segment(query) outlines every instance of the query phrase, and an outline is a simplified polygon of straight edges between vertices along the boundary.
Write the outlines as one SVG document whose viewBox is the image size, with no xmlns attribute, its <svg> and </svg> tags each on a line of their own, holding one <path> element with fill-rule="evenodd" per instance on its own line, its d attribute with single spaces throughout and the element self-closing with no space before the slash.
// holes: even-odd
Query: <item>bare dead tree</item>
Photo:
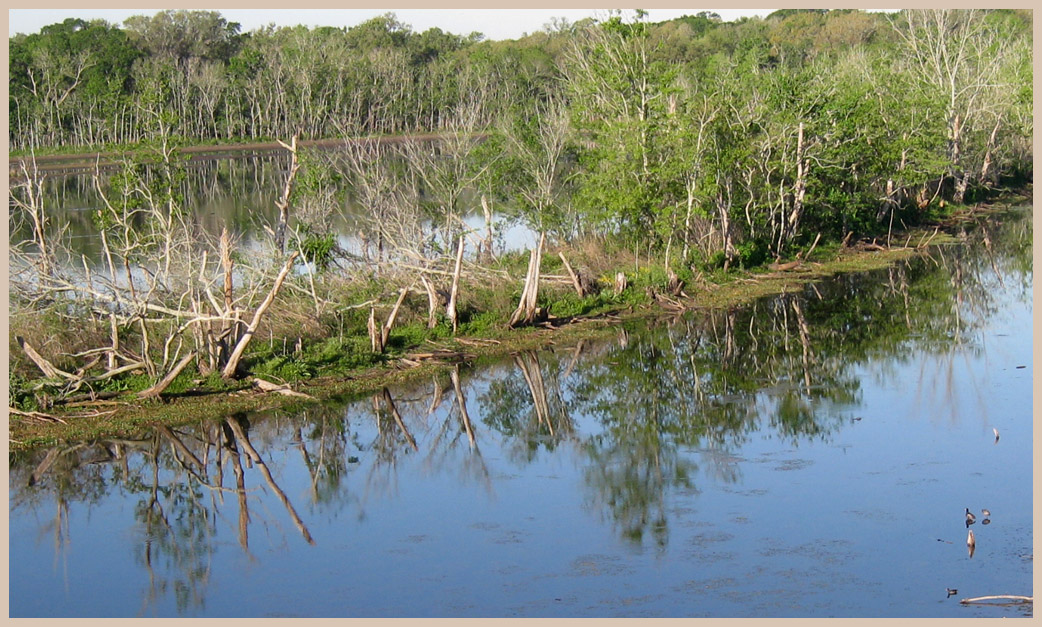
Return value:
<svg viewBox="0 0 1042 627">
<path fill-rule="evenodd" d="M 289 145 L 278 139 L 279 144 L 290 153 L 290 164 L 281 195 L 276 204 L 279 210 L 279 219 L 275 231 L 275 247 L 281 253 L 285 252 L 286 233 L 288 226 L 290 206 L 294 180 L 300 167 L 297 151 L 297 144 L 298 134 L 294 134 Z"/>
</svg>

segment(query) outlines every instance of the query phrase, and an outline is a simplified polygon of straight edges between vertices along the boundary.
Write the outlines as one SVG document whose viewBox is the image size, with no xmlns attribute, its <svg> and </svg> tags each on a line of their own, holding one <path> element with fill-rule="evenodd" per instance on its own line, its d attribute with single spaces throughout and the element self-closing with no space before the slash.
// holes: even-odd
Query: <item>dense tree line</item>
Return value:
<svg viewBox="0 0 1042 627">
<path fill-rule="evenodd" d="M 456 137 L 484 133 L 485 144 L 449 142 L 437 153 L 455 166 L 419 163 L 419 151 L 397 155 L 420 170 L 414 202 L 441 208 L 446 225 L 465 208 L 457 206 L 466 191 L 510 201 L 519 219 L 560 242 L 593 235 L 663 254 L 667 263 L 755 264 L 769 254 L 784 255 L 816 238 L 881 232 L 919 217 L 945 201 L 961 202 L 1007 176 L 1030 177 L 1032 122 L 1031 15 L 1029 11 L 938 9 L 885 14 L 846 10 L 787 10 L 727 24 L 708 12 L 655 24 L 641 11 L 570 23 L 556 19 L 541 31 L 513 41 L 485 41 L 478 32 L 462 38 L 435 28 L 417 33 L 390 13 L 353 27 L 269 27 L 247 32 L 212 11 L 169 11 L 130 18 L 122 26 L 71 19 L 10 40 L 10 147 L 97 146 L 171 136 L 193 141 L 443 132 Z M 371 179 L 375 173 L 362 157 L 347 174 Z M 441 195 L 433 173 L 455 172 Z"/>
</svg>

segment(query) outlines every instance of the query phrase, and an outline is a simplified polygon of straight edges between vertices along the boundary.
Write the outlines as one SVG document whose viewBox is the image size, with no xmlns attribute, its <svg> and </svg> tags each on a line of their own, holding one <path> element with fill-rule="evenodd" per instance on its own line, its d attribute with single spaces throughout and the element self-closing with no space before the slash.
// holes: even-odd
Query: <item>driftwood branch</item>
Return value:
<svg viewBox="0 0 1042 627">
<path fill-rule="evenodd" d="M 816 236 L 816 237 L 810 248 L 807 252 L 803 257 L 805 259 L 809 259 L 811 254 L 816 247 L 821 237 L 820 231 Z"/>
</svg>

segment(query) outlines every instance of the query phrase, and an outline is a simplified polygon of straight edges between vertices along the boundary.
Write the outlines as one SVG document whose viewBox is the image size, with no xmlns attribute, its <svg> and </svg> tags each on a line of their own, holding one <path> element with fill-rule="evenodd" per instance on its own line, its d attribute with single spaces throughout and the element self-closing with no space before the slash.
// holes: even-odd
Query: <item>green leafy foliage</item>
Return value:
<svg viewBox="0 0 1042 627">
<path fill-rule="evenodd" d="M 334 254 L 337 249 L 337 239 L 335 233 L 327 233 L 322 235 L 318 235 L 309 233 L 300 243 L 298 249 L 301 253 L 302 257 L 305 262 L 313 264 L 320 270 L 327 270 L 334 260 Z"/>
<path fill-rule="evenodd" d="M 23 376 L 12 371 L 9 371 L 9 406 L 24 411 L 38 411 L 40 408 L 35 395 L 31 389 L 30 382 Z"/>
</svg>

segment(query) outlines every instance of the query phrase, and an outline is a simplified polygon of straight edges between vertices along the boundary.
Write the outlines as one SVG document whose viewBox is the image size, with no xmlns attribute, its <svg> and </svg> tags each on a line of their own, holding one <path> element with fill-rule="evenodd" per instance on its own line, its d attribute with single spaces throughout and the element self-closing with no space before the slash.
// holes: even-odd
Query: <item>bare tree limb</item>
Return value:
<svg viewBox="0 0 1042 627">
<path fill-rule="evenodd" d="M 192 360 L 196 355 L 196 351 L 191 351 L 181 359 L 167 375 L 155 385 L 150 388 L 139 393 L 138 397 L 143 399 L 148 398 L 154 398 L 159 396 Z"/>
<path fill-rule="evenodd" d="M 292 268 L 299 251 L 294 251 L 286 262 L 278 275 L 272 288 L 265 300 L 258 307 L 253 318 L 232 352 L 227 363 L 222 371 L 222 377 L 228 379 L 233 378 L 242 355 L 253 336 L 264 314 L 275 299 L 286 277 Z"/>
<path fill-rule="evenodd" d="M 585 295 L 581 283 L 566 258 L 563 252 L 559 252 L 559 257 L 560 257 L 575 289 L 579 298 L 583 298 Z"/>
<path fill-rule="evenodd" d="M 74 375 L 63 371 L 57 368 L 50 362 L 44 358 L 29 344 L 21 336 L 17 336 L 16 340 L 25 353 L 40 369 L 46 377 L 63 377 L 67 379 L 74 380 L 78 378 Z"/>
</svg>

